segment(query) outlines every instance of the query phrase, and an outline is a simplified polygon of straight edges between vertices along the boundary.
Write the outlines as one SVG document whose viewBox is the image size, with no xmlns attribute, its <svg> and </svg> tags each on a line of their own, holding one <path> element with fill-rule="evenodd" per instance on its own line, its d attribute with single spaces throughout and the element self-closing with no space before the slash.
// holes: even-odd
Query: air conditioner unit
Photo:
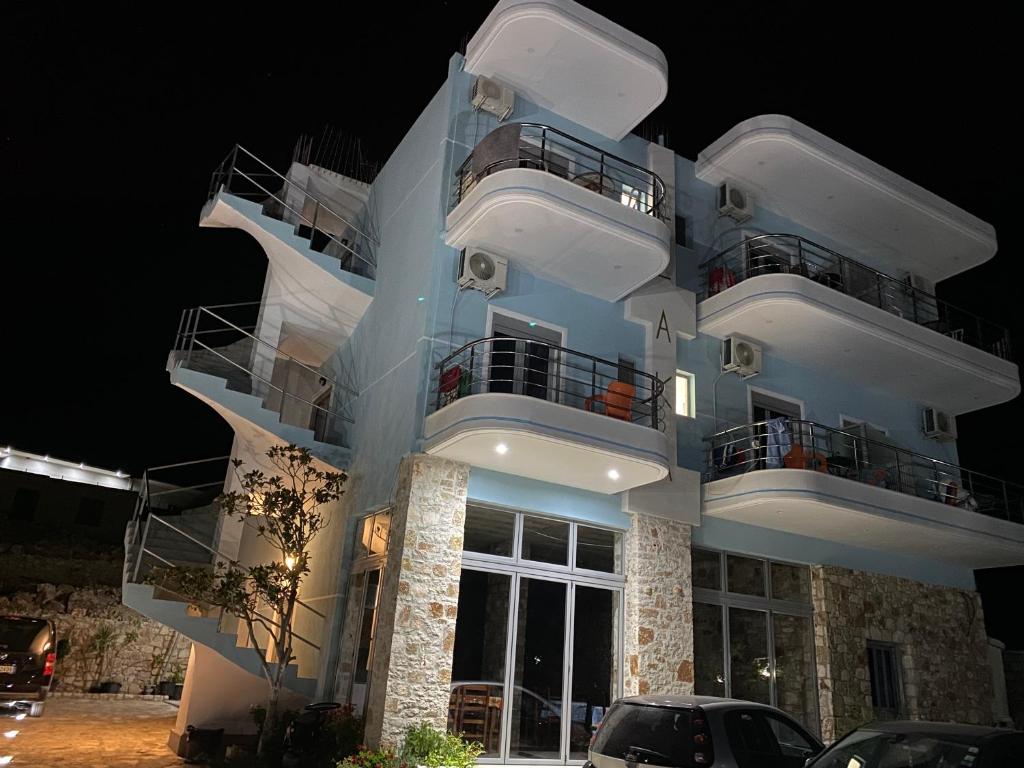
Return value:
<svg viewBox="0 0 1024 768">
<path fill-rule="evenodd" d="M 760 346 L 750 341 L 734 336 L 726 338 L 723 342 L 723 349 L 722 368 L 723 372 L 735 372 L 745 377 L 760 373 L 762 365 L 762 350 Z"/>
<path fill-rule="evenodd" d="M 461 287 L 470 288 L 482 291 L 489 298 L 506 288 L 507 276 L 507 259 L 478 250 L 468 249 L 463 249 L 461 257 L 458 282 Z"/>
<path fill-rule="evenodd" d="M 737 186 L 732 181 L 726 180 L 721 183 L 718 188 L 718 210 L 720 215 L 729 216 L 739 223 L 753 217 L 754 201 L 753 195 Z"/>
<path fill-rule="evenodd" d="M 512 89 L 484 76 L 478 76 L 474 81 L 471 94 L 471 103 L 474 108 L 488 112 L 496 116 L 499 121 L 506 119 L 511 115 L 515 105 L 515 94 Z"/>
<path fill-rule="evenodd" d="M 923 411 L 923 432 L 926 437 L 941 441 L 957 439 L 956 421 L 954 416 L 927 406 Z"/>
</svg>

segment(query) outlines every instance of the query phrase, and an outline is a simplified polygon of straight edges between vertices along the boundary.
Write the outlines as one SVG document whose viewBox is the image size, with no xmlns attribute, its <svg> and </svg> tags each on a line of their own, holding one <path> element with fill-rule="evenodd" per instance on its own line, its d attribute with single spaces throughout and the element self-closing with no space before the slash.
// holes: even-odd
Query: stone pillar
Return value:
<svg viewBox="0 0 1024 768">
<path fill-rule="evenodd" d="M 383 579 L 366 715 L 366 742 L 373 747 L 398 743 L 408 726 L 426 722 L 440 729 L 446 728 L 457 613 L 469 467 L 464 464 L 422 454 L 413 454 L 402 459 L 392 514 L 389 550 Z"/>
<path fill-rule="evenodd" d="M 683 522 L 633 512 L 631 527 L 626 536 L 625 635 L 625 695 L 654 693 L 673 694 L 691 694 L 693 690 L 693 620 L 691 570 L 691 526 Z"/>
</svg>

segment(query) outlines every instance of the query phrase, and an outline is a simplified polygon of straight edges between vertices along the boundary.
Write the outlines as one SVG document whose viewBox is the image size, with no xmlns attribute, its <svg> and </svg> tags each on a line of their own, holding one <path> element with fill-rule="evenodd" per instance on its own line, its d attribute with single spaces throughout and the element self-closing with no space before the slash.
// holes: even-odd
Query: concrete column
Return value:
<svg viewBox="0 0 1024 768">
<path fill-rule="evenodd" d="M 693 690 L 693 617 L 691 573 L 691 526 L 683 522 L 641 513 L 631 513 L 632 525 L 626 536 L 625 641 L 625 694 L 691 694 Z"/>
<path fill-rule="evenodd" d="M 382 586 L 366 716 L 366 740 L 369 745 L 397 744 L 408 727 L 425 721 L 440 729 L 446 728 L 458 602 L 469 465 L 421 454 L 407 456 L 401 463 L 392 516 L 389 549 Z"/>
</svg>

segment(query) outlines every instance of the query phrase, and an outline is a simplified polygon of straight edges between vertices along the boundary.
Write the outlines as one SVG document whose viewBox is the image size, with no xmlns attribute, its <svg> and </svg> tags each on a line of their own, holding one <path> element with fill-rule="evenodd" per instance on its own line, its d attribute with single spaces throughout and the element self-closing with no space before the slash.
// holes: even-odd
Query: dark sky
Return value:
<svg viewBox="0 0 1024 768">
<path fill-rule="evenodd" d="M 491 2 L 275 4 L 273 13 L 254 3 L 162 4 L 163 14 L 140 15 L 141 4 L 34 3 L 5 6 L 2 40 L 2 143 L 4 367 L 0 382 L 0 444 L 139 473 L 150 465 L 225 453 L 231 432 L 210 409 L 169 384 L 163 367 L 183 307 L 259 299 L 266 258 L 247 234 L 196 227 L 211 172 L 236 141 L 283 170 L 298 134 L 332 125 L 360 138 L 369 154 L 384 161 L 444 79 L 449 56 L 486 16 Z M 661 46 L 670 63 L 670 95 L 654 116 L 667 132 L 669 146 L 689 158 L 741 119 L 769 111 L 789 114 L 995 225 L 1007 246 L 988 264 L 940 285 L 939 296 L 1008 326 L 1024 348 L 1024 328 L 1018 312 L 1017 254 L 1011 239 L 1020 206 L 1016 71 L 1005 60 L 1021 46 L 1008 17 L 972 3 L 949 15 L 936 4 L 918 6 L 771 2 L 620 3 L 586 4 Z M 959 418 L 962 464 L 999 476 L 1017 478 L 1022 409 L 1019 401 Z"/>
</svg>

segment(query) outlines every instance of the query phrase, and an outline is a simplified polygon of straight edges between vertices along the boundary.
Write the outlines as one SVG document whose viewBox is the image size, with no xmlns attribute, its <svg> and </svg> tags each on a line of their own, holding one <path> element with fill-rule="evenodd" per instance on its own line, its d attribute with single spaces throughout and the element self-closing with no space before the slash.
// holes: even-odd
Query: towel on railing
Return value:
<svg viewBox="0 0 1024 768">
<path fill-rule="evenodd" d="M 765 467 L 769 469 L 782 468 L 784 464 L 783 458 L 791 450 L 792 442 L 788 427 L 788 419 L 784 417 L 778 417 L 765 422 L 766 432 Z"/>
<path fill-rule="evenodd" d="M 511 123 L 494 129 L 479 142 L 473 150 L 472 159 L 472 173 L 475 178 L 489 171 L 488 167 L 501 161 L 513 161 L 517 163 L 519 158 L 521 126 L 517 123 Z M 491 171 L 501 167 L 496 165 Z"/>
</svg>

